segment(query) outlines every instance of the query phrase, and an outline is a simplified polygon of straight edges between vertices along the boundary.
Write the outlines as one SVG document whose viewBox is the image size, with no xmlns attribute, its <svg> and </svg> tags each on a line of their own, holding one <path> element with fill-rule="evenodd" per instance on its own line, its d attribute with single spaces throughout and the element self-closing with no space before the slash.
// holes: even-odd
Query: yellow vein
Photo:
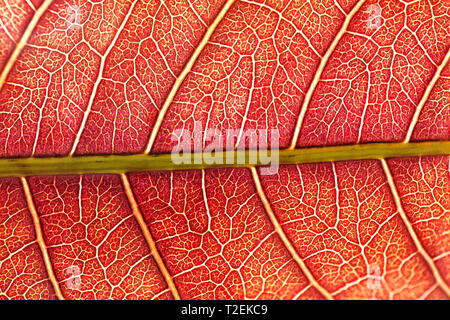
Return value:
<svg viewBox="0 0 450 320">
<path fill-rule="evenodd" d="M 185 78 L 190 71 L 206 45 L 220 22 L 228 11 L 229 9 L 236 0 L 228 0 L 224 5 L 221 10 L 218 14 L 213 22 L 209 27 L 187 63 L 173 85 L 159 113 L 149 138 L 148 143 L 144 152 L 145 154 L 149 154 L 152 148 L 167 111 L 180 87 Z"/>
<path fill-rule="evenodd" d="M 314 288 L 318 290 L 325 298 L 329 300 L 333 300 L 332 295 L 324 288 L 320 285 L 304 262 L 295 249 L 291 242 L 285 234 L 272 209 L 269 201 L 266 196 L 260 181 L 257 171 L 256 167 L 251 167 L 250 169 L 259 197 L 272 224 L 276 232 L 287 249 L 293 258 L 297 263 L 306 277 Z"/>
<path fill-rule="evenodd" d="M 408 231 L 408 232 L 414 243 L 418 251 L 422 256 L 427 263 L 432 272 L 435 279 L 437 283 L 444 292 L 450 297 L 450 289 L 441 275 L 433 260 L 427 252 L 423 246 L 404 210 L 392 175 L 390 171 L 389 167 L 385 159 L 380 159 L 385 174 L 398 211 L 401 218 Z"/>
<path fill-rule="evenodd" d="M 96 173 L 116 173 L 150 171 L 179 170 L 260 166 L 268 165 L 265 159 L 271 157 L 270 150 L 267 155 L 265 150 L 234 150 L 216 153 L 192 153 L 185 163 L 179 163 L 178 153 L 174 159 L 172 154 L 163 154 L 99 155 L 70 157 L 22 158 L 10 159 L 6 158 L 0 159 L 0 177 L 15 177 L 39 175 L 75 174 Z M 299 148 L 292 150 L 280 150 L 277 155 L 278 165 L 355 160 L 438 155 L 450 154 L 450 141 L 430 141 L 432 142 L 396 143 L 377 143 L 307 148 Z"/>
<path fill-rule="evenodd" d="M 353 17 L 363 4 L 366 0 L 360 0 L 353 8 L 349 14 L 347 15 L 341 28 L 335 37 L 324 55 L 321 59 L 320 63 L 314 75 L 314 77 L 305 95 L 300 111 L 294 131 L 291 142 L 288 148 L 290 150 L 295 148 L 300 132 L 304 118 L 313 94 L 320 80 L 322 74 L 329 59 L 331 55 L 334 51 L 337 45 L 347 30 L 348 26 L 350 22 Z"/>
<path fill-rule="evenodd" d="M 411 121 L 405 138 L 403 142 L 407 144 L 410 140 L 413 133 L 414 128 L 417 123 L 422 109 L 426 102 L 427 102 L 430 95 L 444 68 L 450 60 L 450 50 L 448 50 L 442 62 L 438 67 L 433 77 L 429 83 L 419 103 L 416 108 L 415 112 Z"/>
<path fill-rule="evenodd" d="M 132 209 L 133 214 L 138 223 L 146 241 L 150 249 L 152 255 L 172 294 L 175 299 L 180 300 L 180 296 L 177 289 L 172 277 L 167 269 L 161 256 L 156 246 L 156 244 L 144 219 L 135 198 L 126 174 L 121 174 L 121 178 L 124 189 L 129 202 Z"/>
<path fill-rule="evenodd" d="M 17 43 L 15 48 L 8 60 L 2 71 L 0 75 L 0 91 L 4 85 L 9 74 L 17 59 L 27 43 L 27 42 L 40 19 L 52 2 L 54 0 L 45 0 L 42 4 L 36 11 L 18 43 Z"/>
<path fill-rule="evenodd" d="M 40 223 L 39 217 L 35 207 L 30 189 L 25 177 L 21 177 L 21 181 L 23 188 L 28 208 L 32 217 L 34 227 L 36 235 L 36 240 L 38 244 L 42 254 L 45 267 L 50 281 L 52 285 L 56 295 L 58 299 L 63 300 L 65 299 L 62 293 L 55 275 L 53 269 L 51 262 L 43 236 L 42 229 Z"/>
<path fill-rule="evenodd" d="M 34 205 L 32 196 L 26 178 L 21 177 L 21 181 L 25 196 L 28 208 L 32 217 L 34 227 L 36 235 L 36 240 L 41 251 L 45 267 L 50 281 L 58 299 L 64 300 L 64 298 L 55 275 L 53 269 L 44 240 L 38 214 Z M 32 18 L 19 41 L 16 45 L 6 64 L 0 74 L 0 90 L 2 89 L 11 70 L 20 54 L 23 50 L 34 30 L 37 24 L 52 2 L 54 0 L 45 0 L 39 8 L 35 12 Z"/>
<path fill-rule="evenodd" d="M 105 52 L 101 57 L 100 68 L 95 82 L 92 90 L 88 104 L 83 116 L 82 122 L 79 128 L 71 150 L 68 156 L 72 156 L 75 152 L 84 129 L 89 115 L 95 98 L 96 96 L 97 90 L 102 79 L 104 69 L 106 60 L 110 52 L 114 46 L 117 40 L 131 15 L 135 5 L 136 5 L 137 1 L 132 3 L 127 14 L 124 18 L 115 35 Z"/>
</svg>

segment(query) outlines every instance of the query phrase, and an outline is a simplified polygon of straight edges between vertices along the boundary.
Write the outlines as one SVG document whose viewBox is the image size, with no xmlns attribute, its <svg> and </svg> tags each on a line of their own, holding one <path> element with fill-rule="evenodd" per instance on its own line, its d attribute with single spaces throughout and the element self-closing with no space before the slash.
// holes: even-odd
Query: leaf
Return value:
<svg viewBox="0 0 450 320">
<path fill-rule="evenodd" d="M 438 141 L 449 146 L 449 5 L 444 1 L 327 1 L 164 1 L 37 1 L 7 0 L 1 10 L 0 56 L 0 157 L 44 163 L 46 157 L 69 159 L 116 154 L 167 154 L 173 149 L 172 133 L 178 129 L 193 130 L 196 122 L 224 133 L 228 129 L 279 129 L 279 147 L 300 154 L 304 148 L 321 147 L 326 159 L 330 146 L 342 145 L 349 150 L 356 145 L 372 146 L 379 142 L 401 143 Z M 0 179 L 0 297 L 7 299 L 244 299 L 420 299 L 448 299 L 450 295 L 450 181 L 448 149 L 443 155 L 331 162 L 281 165 L 276 175 L 262 175 L 259 168 L 228 168 L 112 174 L 54 175 Z"/>
</svg>

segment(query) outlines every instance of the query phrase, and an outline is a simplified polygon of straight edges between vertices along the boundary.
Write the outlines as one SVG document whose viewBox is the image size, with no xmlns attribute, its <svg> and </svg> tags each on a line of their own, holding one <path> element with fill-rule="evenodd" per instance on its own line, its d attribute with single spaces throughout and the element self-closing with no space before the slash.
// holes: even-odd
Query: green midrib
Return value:
<svg viewBox="0 0 450 320">
<path fill-rule="evenodd" d="M 104 155 L 69 157 L 26 158 L 6 159 L 0 159 L 0 177 L 9 177 L 43 175 L 102 173 L 116 173 L 150 171 L 178 170 L 235 167 L 247 167 L 253 165 L 260 166 L 266 164 L 261 162 L 261 157 L 266 152 L 252 151 L 230 151 L 213 154 L 203 154 L 200 163 L 178 164 L 173 162 L 170 154 L 145 155 L 141 154 L 125 155 Z M 308 148 L 300 148 L 292 150 L 279 150 L 279 164 L 295 164 L 351 160 L 374 159 L 418 156 L 439 155 L 450 154 L 450 141 L 437 141 L 433 142 L 401 143 L 376 143 L 340 146 L 332 146 Z M 245 156 L 245 163 L 226 163 L 227 157 L 235 158 Z M 218 163 L 211 163 L 213 158 L 224 159 L 222 164 Z M 248 161 L 257 157 L 257 164 Z M 191 159 L 202 154 L 192 154 Z"/>
</svg>

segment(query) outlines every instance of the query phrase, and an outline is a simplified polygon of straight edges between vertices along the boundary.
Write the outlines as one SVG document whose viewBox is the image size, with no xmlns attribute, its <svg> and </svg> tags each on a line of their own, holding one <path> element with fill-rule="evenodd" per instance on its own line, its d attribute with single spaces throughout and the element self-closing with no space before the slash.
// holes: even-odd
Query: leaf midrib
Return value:
<svg viewBox="0 0 450 320">
<path fill-rule="evenodd" d="M 72 157 L 68 156 L 60 157 L 32 157 L 28 158 L 0 159 L 0 177 L 11 177 L 47 175 L 126 173 L 131 172 L 179 170 L 218 168 L 231 168 L 268 165 L 267 161 L 262 163 L 262 156 L 272 156 L 270 150 L 240 150 L 214 153 L 191 153 L 190 163 L 177 164 L 172 158 L 172 153 L 146 155 L 142 154 L 120 155 L 91 155 Z M 292 150 L 279 150 L 279 165 L 370 159 L 381 159 L 403 157 L 425 156 L 450 154 L 450 141 L 402 143 L 379 143 L 303 148 L 299 148 Z M 195 163 L 194 159 L 201 156 L 201 162 Z M 214 159 L 222 159 L 220 163 L 213 163 Z M 233 163 L 227 163 L 226 159 L 234 159 Z M 256 159 L 256 163 L 249 160 Z M 244 160 L 239 162 L 235 159 Z"/>
</svg>

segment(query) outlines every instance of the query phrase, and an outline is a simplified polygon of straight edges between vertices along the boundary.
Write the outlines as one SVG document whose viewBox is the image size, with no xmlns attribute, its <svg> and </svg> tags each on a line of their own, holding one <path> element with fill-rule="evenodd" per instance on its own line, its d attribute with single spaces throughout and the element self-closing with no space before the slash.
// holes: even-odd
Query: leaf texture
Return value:
<svg viewBox="0 0 450 320">
<path fill-rule="evenodd" d="M 170 138 L 176 129 L 194 130 L 195 122 L 222 132 L 231 129 L 279 129 L 279 148 L 289 148 L 362 143 L 449 140 L 450 8 L 448 1 L 216 1 L 210 0 L 60 1 L 0 0 L 0 157 L 7 158 L 102 154 L 167 153 L 178 143 Z M 438 156 L 320 163 L 281 166 L 275 175 L 260 175 L 260 169 L 249 168 L 97 175 L 48 176 L 0 179 L 0 299 L 450 299 L 450 156 Z"/>
</svg>

